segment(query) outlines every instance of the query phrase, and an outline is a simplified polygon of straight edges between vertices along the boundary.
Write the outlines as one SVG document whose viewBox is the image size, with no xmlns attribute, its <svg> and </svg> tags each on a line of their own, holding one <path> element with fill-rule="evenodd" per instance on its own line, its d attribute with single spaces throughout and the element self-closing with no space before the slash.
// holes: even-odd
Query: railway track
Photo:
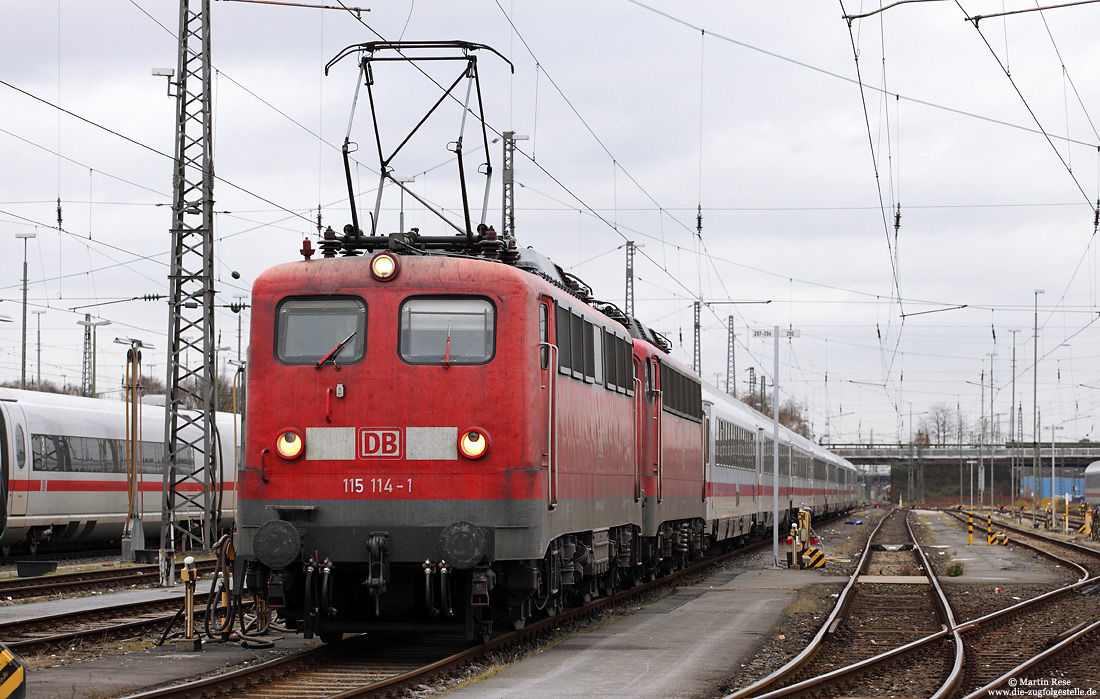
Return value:
<svg viewBox="0 0 1100 699">
<path fill-rule="evenodd" d="M 123 568 L 102 569 L 0 580 L 0 597 L 16 601 L 35 597 L 140 585 L 158 584 L 160 578 L 159 565 L 136 565 Z M 199 572 L 210 572 L 215 566 L 216 560 L 202 560 L 195 563 Z"/>
<path fill-rule="evenodd" d="M 490 653 L 519 644 L 537 644 L 575 623 L 584 614 L 599 614 L 610 605 L 636 605 L 638 598 L 657 588 L 683 584 L 683 577 L 703 573 L 706 567 L 752 551 L 768 544 L 765 540 L 725 555 L 707 559 L 673 576 L 628 590 L 612 598 L 601 599 L 584 610 L 558 615 L 518 632 L 492 639 L 488 644 L 473 648 L 456 636 L 453 625 L 411 635 L 405 625 L 389 634 L 372 633 L 370 638 L 350 638 L 333 650 L 326 646 L 301 657 L 296 655 L 264 666 L 263 670 L 242 672 L 214 680 L 214 684 L 226 683 L 235 689 L 179 688 L 155 691 L 151 696 L 303 696 L 302 686 L 319 687 L 322 695 L 341 694 L 353 686 L 365 696 L 389 691 L 398 686 L 414 687 L 443 674 L 450 673 Z M 0 634 L 16 652 L 26 656 L 75 650 L 79 653 L 109 651 L 118 640 L 154 640 L 166 629 L 183 600 L 179 597 L 136 605 L 119 605 L 101 610 L 43 617 L 0 625 Z M 72 576 L 95 586 L 106 586 L 118 570 Z M 195 607 L 199 615 L 196 625 L 201 631 L 207 595 L 197 593 Z M 34 592 L 31 597 L 42 595 L 47 588 L 30 579 L 23 579 Z M 237 694 L 239 688 L 253 685 L 264 688 L 257 694 Z M 235 637 L 239 640 L 262 642 L 262 639 Z M 280 677 L 277 691 L 271 677 Z M 62 578 L 70 576 L 50 575 L 43 578 Z M 180 631 L 179 623 L 171 630 Z"/>
<path fill-rule="evenodd" d="M 1011 688 L 1011 680 L 1016 680 L 1018 686 L 1035 687 L 1050 686 L 1056 679 L 1067 684 L 1061 686 L 1084 688 L 1100 686 L 1100 620 L 1089 623 L 1081 623 L 1073 630 L 1062 635 L 1052 647 L 1010 670 L 986 686 L 970 695 L 974 698 L 988 696 L 990 689 Z"/>
<path fill-rule="evenodd" d="M 226 697 L 257 699 L 296 699 L 302 697 L 360 697 L 383 696 L 432 681 L 472 662 L 494 649 L 514 643 L 514 639 L 499 638 L 471 649 L 460 629 L 456 634 L 452 626 L 449 632 L 411 633 L 405 628 L 349 638 L 339 644 L 325 645 L 226 674 L 132 695 L 127 699 Z M 514 631 L 509 637 L 522 633 Z"/>
<path fill-rule="evenodd" d="M 1100 583 L 1085 580 L 966 623 L 959 628 L 963 640 L 966 662 L 954 697 L 984 696 L 990 688 L 995 688 L 1002 677 L 1007 679 L 1018 675 L 1021 666 L 1027 666 L 1065 635 L 1080 625 L 1082 619 L 1100 620 Z"/>
<path fill-rule="evenodd" d="M 1055 539 L 1044 534 L 1042 530 L 1017 526 L 998 518 L 993 521 L 994 530 L 1005 530 L 1011 534 L 1010 538 L 1012 542 L 1024 545 L 1043 553 L 1076 565 L 1085 570 L 1088 576 L 1093 577 L 1100 575 L 1100 551 L 1082 545 L 1074 542 Z M 957 519 L 961 519 L 960 513 L 952 513 Z M 986 535 L 983 528 L 982 536 Z"/>
<path fill-rule="evenodd" d="M 182 595 L 166 599 L 125 604 L 24 619 L 0 624 L 0 636 L 8 647 L 25 656 L 64 647 L 70 648 L 82 645 L 151 634 L 167 628 L 182 604 Z M 195 594 L 196 616 L 200 621 L 204 616 L 208 593 Z"/>
<path fill-rule="evenodd" d="M 730 695 L 726 699 L 792 696 L 851 696 L 854 691 L 867 696 L 934 696 L 943 686 L 953 684 L 959 659 L 955 649 L 952 613 L 929 563 L 910 529 L 906 511 L 896 510 L 885 518 L 872 534 L 856 568 L 833 611 L 809 647 L 778 671 Z"/>
<path fill-rule="evenodd" d="M 1032 549 L 1064 565 L 1081 578 L 1077 582 L 960 626 L 968 662 L 955 697 L 988 697 L 990 689 L 1011 688 L 1010 681 L 1022 682 L 1021 686 L 1042 687 L 1041 682 L 1050 682 L 1052 677 L 1060 676 L 1076 687 L 1100 687 L 1100 583 L 1100 552 L 1075 543 L 1051 538 L 1039 530 L 1015 526 L 996 520 L 993 528 L 1010 531 L 1010 544 Z M 959 514 L 952 512 L 956 519 L 964 520 Z"/>
<path fill-rule="evenodd" d="M 817 652 L 815 669 L 804 665 L 786 679 L 787 688 L 748 688 L 729 696 L 841 696 L 850 694 L 953 697 L 978 697 L 1014 678 L 1050 679 L 1054 668 L 1074 667 L 1077 686 L 1092 686 L 1100 661 L 1082 667 L 1080 653 L 1096 653 L 1100 624 L 1082 624 L 1100 619 L 1100 579 L 1090 579 L 965 623 L 955 623 L 948 608 L 938 611 L 941 594 L 935 581 L 912 582 L 907 574 L 933 570 L 901 522 L 899 513 L 883 521 L 875 530 L 837 608 L 844 604 L 849 617 L 830 616 L 818 636 L 829 638 L 829 646 Z M 449 675 L 495 651 L 542 640 L 557 627 L 616 604 L 630 603 L 657 587 L 680 584 L 681 578 L 747 549 L 692 565 L 685 571 L 595 602 L 591 606 L 544 620 L 471 649 L 452 629 L 384 630 L 215 678 L 134 695 L 134 699 L 157 697 L 291 697 L 308 696 L 383 696 Z M 135 608 L 121 607 L 100 612 L 101 622 L 69 615 L 36 619 L 37 628 L 0 624 L 0 636 L 21 653 L 143 635 L 164 629 L 181 602 L 178 598 Z M 1070 556 L 1099 560 L 1100 553 L 1075 549 Z M 902 581 L 884 582 L 875 578 L 904 575 Z M 195 608 L 203 610 L 206 595 L 198 595 Z M 1039 541 L 1038 546 L 1053 548 L 1061 542 Z"/>
<path fill-rule="evenodd" d="M 847 635 L 840 632 L 856 605 L 847 593 L 869 564 L 864 559 L 820 633 L 806 650 L 778 672 L 726 697 L 843 696 L 856 692 L 862 695 L 887 696 L 975 697 L 989 696 L 990 690 L 1029 680 L 1050 682 L 1052 667 L 1072 656 L 1076 686 L 1091 687 L 1100 677 L 1097 663 L 1083 664 L 1077 654 L 1087 651 L 1100 656 L 1095 644 L 1100 635 L 1100 580 L 1091 576 L 1100 558 L 1099 553 L 1020 530 L 1012 542 L 1035 549 L 1078 572 L 1079 581 L 964 623 L 956 623 L 945 598 L 940 593 L 947 623 L 942 630 L 873 655 L 879 644 L 874 636 Z M 902 640 L 911 610 L 911 599 L 889 615 Z M 845 644 L 866 646 L 855 652 L 845 649 Z M 831 667 L 849 659 L 855 660 L 844 667 Z M 877 531 L 868 547 L 883 535 Z M 1025 534 L 1035 542 L 1022 543 Z"/>
<path fill-rule="evenodd" d="M 121 549 L 117 545 L 110 548 L 104 548 L 100 547 L 83 549 L 77 548 L 71 550 L 51 551 L 47 553 L 25 553 L 0 555 L 0 570 L 14 570 L 17 564 L 23 562 L 55 561 L 64 562 L 77 562 L 82 560 L 106 558 L 118 558 Z M 0 554 L 4 554 L 1 549 Z"/>
<path fill-rule="evenodd" d="M 472 647 L 452 625 L 412 629 L 407 625 L 388 629 L 384 627 L 368 635 L 351 637 L 338 644 L 324 646 L 223 675 L 133 695 L 129 699 L 225 697 L 246 697 L 253 699 L 295 697 L 374 697 L 391 696 L 453 674 L 463 668 L 496 652 L 544 641 L 565 628 L 612 609 L 631 606 L 662 589 L 675 587 L 691 577 L 706 572 L 711 566 L 768 545 L 769 541 L 762 541 L 733 552 L 705 559 L 667 576 L 596 600 L 582 607 L 529 623 L 522 629 L 495 636 L 485 643 Z"/>
</svg>

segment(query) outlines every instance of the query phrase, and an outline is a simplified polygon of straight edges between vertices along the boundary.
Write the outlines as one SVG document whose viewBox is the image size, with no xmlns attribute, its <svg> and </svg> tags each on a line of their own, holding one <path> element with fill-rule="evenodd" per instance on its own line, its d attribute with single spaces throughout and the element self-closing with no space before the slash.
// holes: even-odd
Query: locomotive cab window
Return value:
<svg viewBox="0 0 1100 699">
<path fill-rule="evenodd" d="M 361 361 L 365 354 L 366 316 L 366 305 L 362 300 L 351 298 L 314 297 L 284 300 L 279 306 L 276 315 L 276 359 L 282 363 L 292 365 L 303 365 L 314 364 L 340 347 L 332 359 L 337 364 L 347 364 Z"/>
<path fill-rule="evenodd" d="M 539 303 L 539 330 L 540 352 L 540 363 L 542 369 L 547 369 L 549 362 L 549 347 L 543 345 L 549 344 L 549 321 L 548 317 L 549 311 L 547 303 Z"/>
<path fill-rule="evenodd" d="M 407 299 L 401 307 L 399 348 L 402 359 L 411 364 L 484 364 L 493 358 L 495 351 L 495 307 L 485 298 L 438 298 L 424 297 Z"/>
<path fill-rule="evenodd" d="M 558 351 L 558 357 L 559 371 L 564 374 L 571 375 L 572 357 L 570 335 L 570 314 L 568 308 L 555 305 L 555 328 Z"/>
</svg>

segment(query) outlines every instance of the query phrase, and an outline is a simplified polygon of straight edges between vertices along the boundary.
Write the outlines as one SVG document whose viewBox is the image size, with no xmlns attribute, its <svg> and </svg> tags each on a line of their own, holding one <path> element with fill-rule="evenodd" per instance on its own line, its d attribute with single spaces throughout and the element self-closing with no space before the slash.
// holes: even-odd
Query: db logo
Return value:
<svg viewBox="0 0 1100 699">
<path fill-rule="evenodd" d="M 401 429 L 361 429 L 359 434 L 360 438 L 360 447 L 359 454 L 360 458 L 401 458 Z"/>
</svg>

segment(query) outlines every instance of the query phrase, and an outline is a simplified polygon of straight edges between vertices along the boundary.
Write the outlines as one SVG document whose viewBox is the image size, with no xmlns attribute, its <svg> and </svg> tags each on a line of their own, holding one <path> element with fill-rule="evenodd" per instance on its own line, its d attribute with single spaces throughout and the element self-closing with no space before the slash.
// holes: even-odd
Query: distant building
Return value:
<svg viewBox="0 0 1100 699">
<path fill-rule="evenodd" d="M 1084 502 L 1084 478 L 1057 477 L 1056 482 L 1056 491 L 1059 501 L 1068 493 L 1072 502 Z M 1032 477 L 1020 477 L 1020 498 L 1031 499 L 1034 487 L 1034 481 Z M 1051 477 L 1039 478 L 1040 490 L 1038 496 L 1040 501 L 1049 501 L 1051 497 Z"/>
</svg>

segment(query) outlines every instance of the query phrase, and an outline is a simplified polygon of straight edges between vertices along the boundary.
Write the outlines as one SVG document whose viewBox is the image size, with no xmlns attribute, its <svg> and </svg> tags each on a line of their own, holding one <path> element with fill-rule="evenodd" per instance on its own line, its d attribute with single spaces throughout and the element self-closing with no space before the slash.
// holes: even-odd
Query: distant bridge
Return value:
<svg viewBox="0 0 1100 699">
<path fill-rule="evenodd" d="M 1034 444 L 1030 443 L 987 445 L 980 448 L 977 444 L 949 445 L 867 444 L 826 444 L 826 448 L 856 464 L 869 465 L 881 465 L 906 464 L 911 461 L 953 463 L 981 460 L 988 464 L 991 456 L 998 466 L 1011 464 L 1014 456 L 1017 464 L 1032 465 Z M 1083 468 L 1095 461 L 1100 461 L 1100 443 L 1055 443 L 1053 447 L 1048 443 L 1040 445 L 1040 467 L 1050 467 L 1052 451 L 1059 467 Z"/>
</svg>

